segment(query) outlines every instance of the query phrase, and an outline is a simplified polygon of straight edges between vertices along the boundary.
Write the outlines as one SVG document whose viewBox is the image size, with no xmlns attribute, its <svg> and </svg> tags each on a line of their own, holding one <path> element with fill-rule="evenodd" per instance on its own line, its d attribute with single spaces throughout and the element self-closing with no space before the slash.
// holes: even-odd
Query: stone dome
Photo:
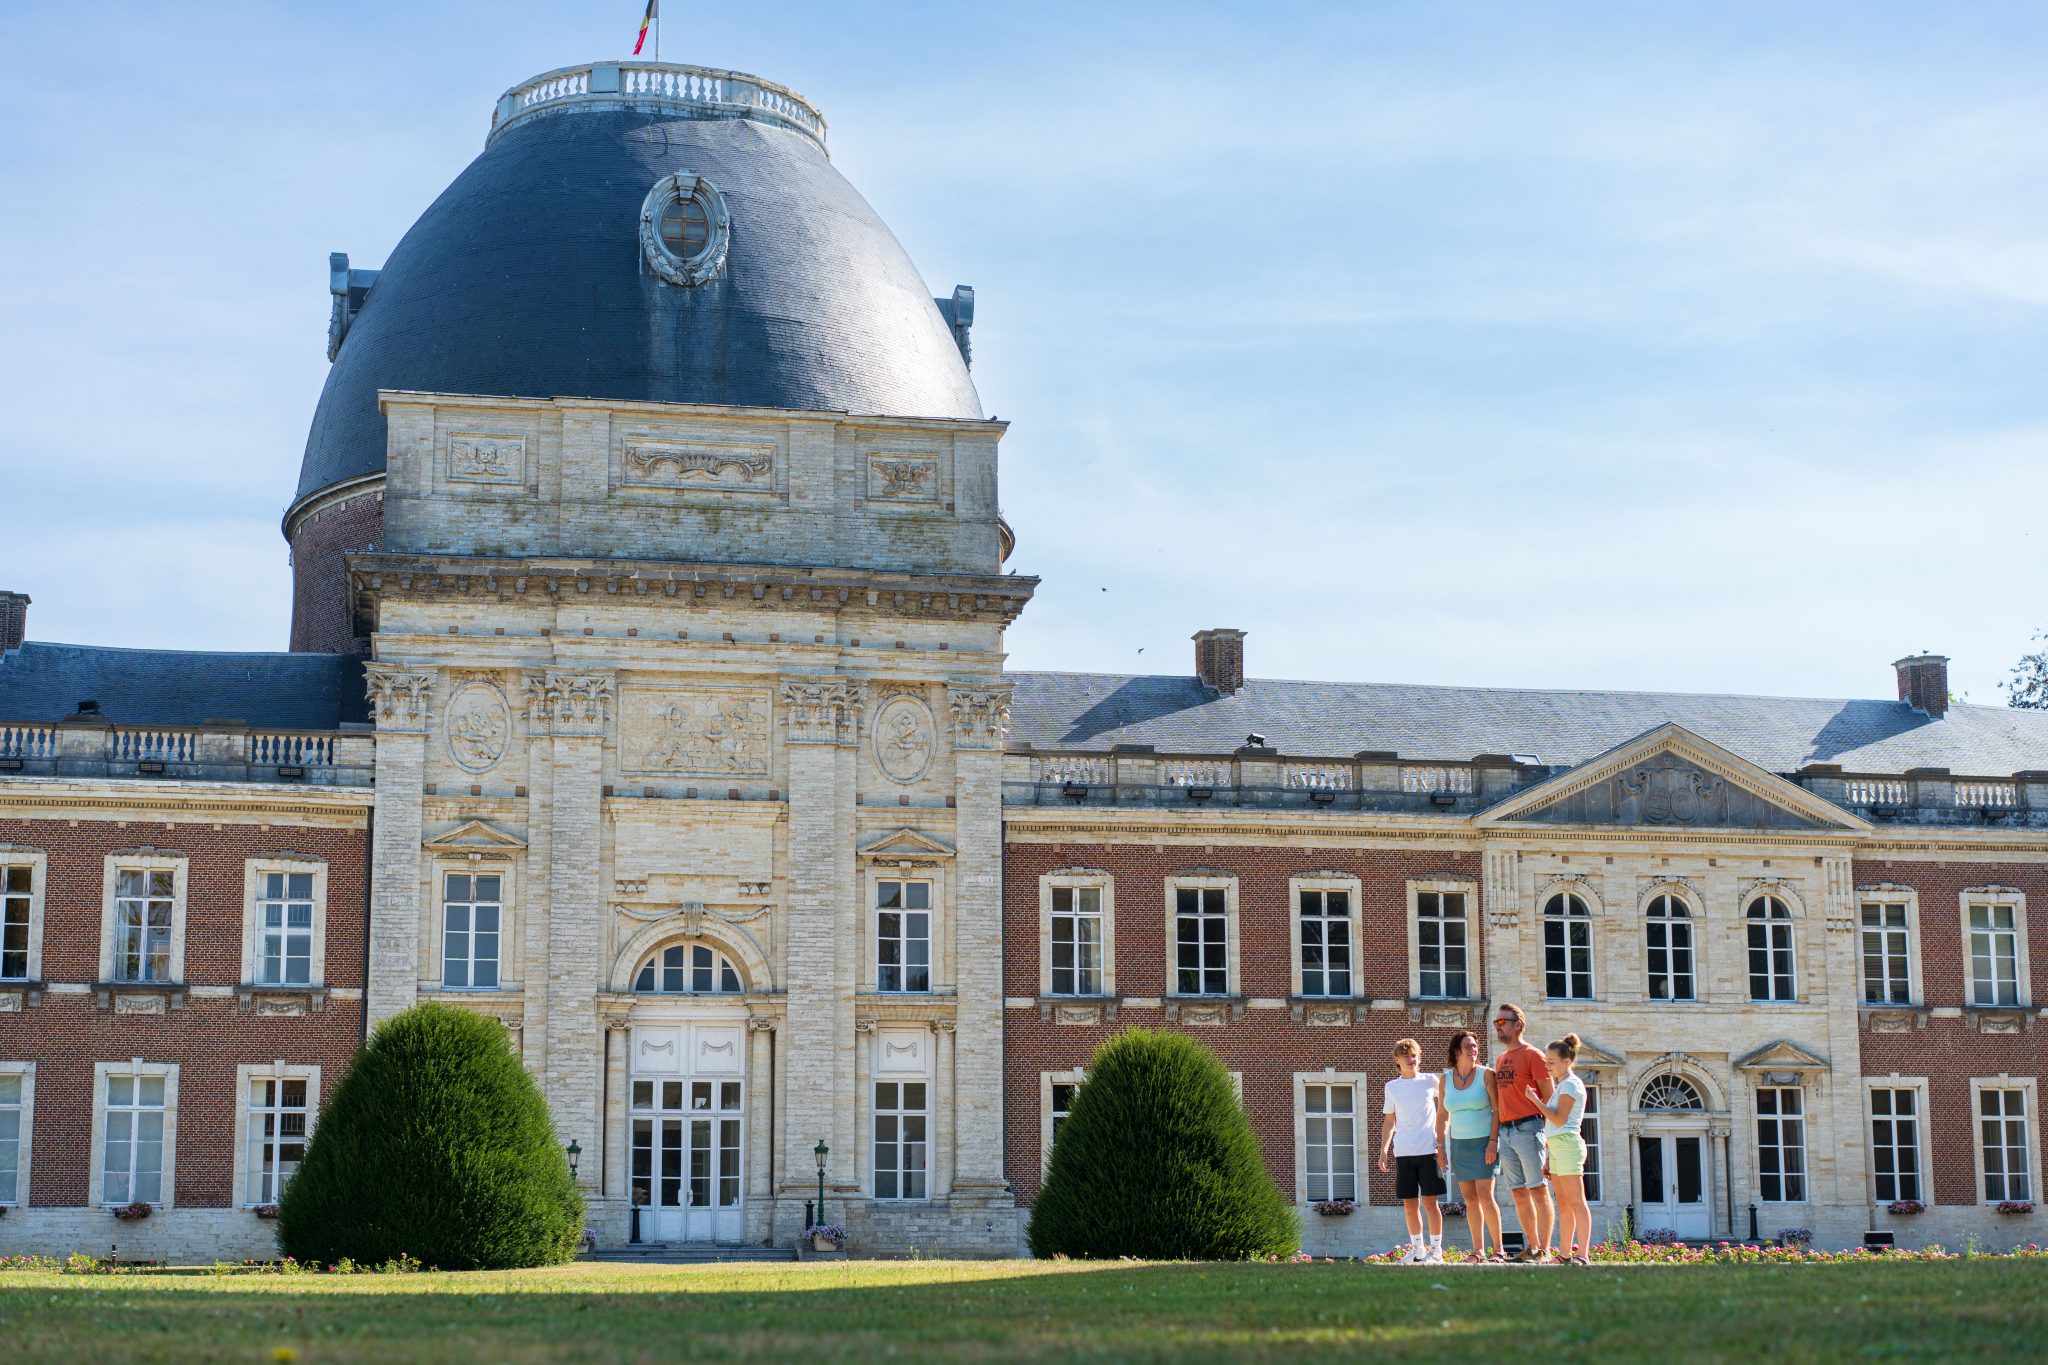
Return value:
<svg viewBox="0 0 2048 1365">
<path fill-rule="evenodd" d="M 366 292 L 358 288 L 311 426 L 294 505 L 385 468 L 385 424 L 375 398 L 380 389 L 523 397 L 569 397 L 839 411 L 865 415 L 978 419 L 983 413 L 951 324 L 891 231 L 828 160 L 823 117 L 794 93 L 737 73 L 629 62 L 567 68 L 516 87 L 499 100 L 487 146 L 402 238 Z M 697 176 L 713 185 L 726 221 L 723 262 L 712 277 L 688 284 L 662 276 L 643 249 L 640 218 L 655 186 L 671 175 Z"/>
</svg>

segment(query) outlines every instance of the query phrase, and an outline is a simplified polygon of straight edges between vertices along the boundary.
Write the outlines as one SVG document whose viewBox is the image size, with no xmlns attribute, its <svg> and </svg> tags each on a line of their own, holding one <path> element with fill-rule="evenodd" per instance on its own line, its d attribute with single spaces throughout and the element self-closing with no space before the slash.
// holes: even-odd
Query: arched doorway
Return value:
<svg viewBox="0 0 2048 1365">
<path fill-rule="evenodd" d="M 642 1242 L 740 1243 L 744 1237 L 746 1176 L 747 1012 L 741 999 L 745 986 L 733 961 L 716 946 L 683 940 L 657 947 L 634 973 L 626 1123 L 628 1190 Z"/>
<path fill-rule="evenodd" d="M 1671 1071 L 1652 1076 L 1639 1093 L 1635 1126 L 1637 1201 L 1641 1228 L 1670 1228 L 1683 1238 L 1702 1239 L 1710 1235 L 1711 1169 L 1707 1105 L 1697 1084 Z"/>
</svg>

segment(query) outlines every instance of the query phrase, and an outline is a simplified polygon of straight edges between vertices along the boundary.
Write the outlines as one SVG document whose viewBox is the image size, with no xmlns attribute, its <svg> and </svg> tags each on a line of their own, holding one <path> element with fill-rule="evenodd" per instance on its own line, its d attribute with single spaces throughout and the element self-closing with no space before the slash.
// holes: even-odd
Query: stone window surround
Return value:
<svg viewBox="0 0 2048 1365">
<path fill-rule="evenodd" d="M 1760 1080 L 1750 1086 L 1747 1094 L 1748 1108 L 1752 1190 L 1759 1206 L 1776 1209 L 1795 1208 L 1814 1204 L 1815 1175 L 1812 1158 L 1815 1148 L 1814 1123 L 1817 1113 L 1817 1088 L 1809 1077 L 1794 1082 L 1776 1083 Z M 1763 1195 L 1762 1144 L 1761 1125 L 1767 1118 L 1781 1122 L 1787 1116 L 1782 1113 L 1767 1115 L 1762 1112 L 1759 1097 L 1764 1090 L 1795 1091 L 1799 1096 L 1799 1113 L 1795 1117 L 1799 1124 L 1801 1164 L 1799 1175 L 1801 1193 L 1798 1199 L 1768 1199 Z M 1785 1179 L 1781 1169 L 1780 1180 Z"/>
<path fill-rule="evenodd" d="M 121 1062 L 98 1062 L 94 1064 L 89 1188 L 87 1206 L 97 1208 L 111 1207 L 105 1200 L 105 1156 L 108 1079 L 114 1076 L 159 1077 L 165 1079 L 163 1155 L 161 1186 L 162 1198 L 155 1207 L 166 1210 L 175 1207 L 175 1190 L 179 1063 L 149 1063 L 138 1057 Z"/>
<path fill-rule="evenodd" d="M 878 859 L 863 866 L 861 881 L 863 899 L 860 991 L 864 993 L 917 998 L 950 992 L 954 984 L 952 918 L 945 910 L 951 901 L 950 865 L 921 862 L 905 866 Z M 931 886 L 929 909 L 929 990 L 883 992 L 880 986 L 878 883 L 883 881 L 924 882 Z"/>
<path fill-rule="evenodd" d="M 250 1095 L 252 1081 L 262 1079 L 303 1079 L 307 1081 L 307 1118 L 305 1140 L 310 1143 L 319 1116 L 321 1100 L 321 1066 L 292 1064 L 280 1059 L 269 1064 L 243 1064 L 236 1068 L 236 1089 L 232 1207 L 255 1208 L 258 1204 L 248 1199 Z"/>
<path fill-rule="evenodd" d="M 1059 997 L 1063 999 L 1115 998 L 1115 880 L 1109 872 L 1093 868 L 1076 866 L 1059 869 L 1041 876 L 1039 883 L 1039 995 L 1051 997 L 1052 900 L 1054 888 L 1098 889 L 1102 928 L 1101 957 L 1101 991 L 1095 996 Z"/>
<path fill-rule="evenodd" d="M 1193 869 L 1167 876 L 1164 881 L 1165 979 L 1165 997 L 1171 999 L 1213 999 L 1237 997 L 1240 993 L 1240 945 L 1239 878 L 1234 874 L 1205 869 Z M 1178 971 L 1177 892 L 1183 889 L 1219 889 L 1224 893 L 1225 911 L 1226 977 L 1225 991 L 1221 997 L 1208 993 L 1187 994 L 1177 990 Z"/>
<path fill-rule="evenodd" d="M 1340 1086 L 1349 1085 L 1353 1092 L 1353 1130 L 1355 1201 L 1364 1205 L 1368 1198 L 1368 1160 L 1370 1141 L 1368 1074 L 1362 1071 L 1340 1071 L 1327 1067 L 1320 1071 L 1295 1072 L 1293 1079 L 1293 1105 L 1294 1201 L 1298 1206 L 1307 1204 L 1306 1122 L 1306 1086 L 1312 1084 Z"/>
<path fill-rule="evenodd" d="M 42 980 L 42 959 L 47 867 L 47 855 L 40 849 L 0 844 L 0 870 L 10 867 L 25 866 L 31 868 L 31 883 L 28 934 L 28 955 L 25 978 L 6 978 L 0 986 L 10 983 L 38 982 Z"/>
<path fill-rule="evenodd" d="M 16 1158 L 16 1188 L 12 1201 L 0 1201 L 1 1206 L 27 1206 L 30 1201 L 33 1134 L 34 1130 L 34 1098 L 37 1064 L 33 1062 L 0 1061 L 0 1076 L 17 1076 L 21 1080 L 19 1131 Z"/>
<path fill-rule="evenodd" d="M 1484 957 L 1477 928 L 1478 884 L 1475 879 L 1453 876 L 1433 876 L 1408 880 L 1406 887 L 1406 909 L 1408 936 L 1408 993 L 1411 998 L 1422 998 L 1419 932 L 1419 898 L 1424 893 L 1461 894 L 1464 898 L 1465 939 L 1467 994 L 1461 997 L 1440 996 L 1428 998 L 1477 1000 L 1485 998 Z"/>
<path fill-rule="evenodd" d="M 1808 919 L 1804 901 L 1783 881 L 1767 881 L 1746 886 L 1739 899 L 1738 920 L 1741 930 L 1741 1002 L 1751 1005 L 1782 1006 L 1812 1004 L 1807 992 L 1810 974 L 1801 960 L 1807 935 L 1802 930 Z M 1756 922 L 1787 925 L 1792 994 L 1786 998 L 1757 999 L 1752 992 L 1750 964 L 1749 927 Z M 1751 920 L 1750 910 L 1767 899 L 1776 900 L 1788 912 L 1785 919 Z M 1856 997 L 1861 998 L 1860 963 L 1860 900 L 1858 927 L 1859 934 Z"/>
<path fill-rule="evenodd" d="M 1599 1002 L 1604 975 L 1600 960 L 1601 922 L 1605 914 L 1605 904 L 1598 888 L 1587 878 L 1575 876 L 1553 877 L 1538 889 L 1534 902 L 1535 933 L 1530 936 L 1535 957 L 1534 998 L 1548 1004 L 1556 999 L 1585 1004 Z M 1549 994 L 1547 934 L 1548 908 L 1553 899 L 1563 895 L 1575 896 L 1585 907 L 1588 926 L 1588 960 L 1591 979 L 1590 994 L 1585 997 L 1553 997 Z"/>
<path fill-rule="evenodd" d="M 2025 893 L 2017 889 L 2000 885 L 1968 887 L 1958 897 L 1963 998 L 1966 1005 L 1981 1008 L 2027 1009 L 2032 1007 L 2031 977 Z M 1971 944 L 1970 909 L 1976 905 L 2003 905 L 2010 904 L 2014 910 L 2016 1002 L 2008 1006 L 1982 1006 L 1976 1000 Z M 2035 1113 L 2030 1106 L 2030 1118 Z"/>
<path fill-rule="evenodd" d="M 1052 1122 L 1053 1118 L 1052 1091 L 1055 1085 L 1081 1085 L 1086 1079 L 1085 1069 L 1077 1067 L 1064 1070 L 1045 1071 L 1040 1073 L 1040 1097 L 1041 1179 L 1048 1164 L 1052 1145 Z"/>
<path fill-rule="evenodd" d="M 103 889 L 99 981 L 114 983 L 117 948 L 117 886 L 120 872 L 131 870 L 169 870 L 173 872 L 173 904 L 167 980 L 160 982 L 120 983 L 170 989 L 185 983 L 185 954 L 189 873 L 189 858 L 187 854 L 149 848 L 109 853 L 103 859 Z"/>
<path fill-rule="evenodd" d="M 1894 1009 L 1917 1007 L 1925 1002 L 1922 973 L 1921 928 L 1919 893 L 1915 888 L 1891 882 L 1856 888 L 1857 917 L 1856 922 L 1855 968 L 1856 996 L 1859 1006 L 1868 1009 L 1887 1008 L 1884 1004 L 1869 1001 L 1865 994 L 1866 983 L 1863 972 L 1863 910 L 1866 905 L 1904 904 L 1906 913 L 1906 924 L 1909 998 L 1907 1005 L 1890 1005 Z M 1963 952 L 1966 998 L 1968 990 L 1967 936 Z M 1959 912 L 1967 925 L 1968 911 L 1966 903 Z"/>
<path fill-rule="evenodd" d="M 1362 966 L 1362 879 L 1355 875 L 1333 871 L 1313 871 L 1291 875 L 1288 884 L 1290 976 L 1290 992 L 1295 999 L 1332 1000 L 1355 1000 L 1361 998 Z M 1302 957 L 1302 896 L 1303 892 L 1344 892 L 1348 898 L 1349 957 L 1348 972 L 1352 989 L 1340 995 L 1304 996 Z M 1236 965 L 1235 924 L 1233 919 L 1231 953 L 1233 973 Z"/>
<path fill-rule="evenodd" d="M 1863 1111 L 1867 1152 L 1874 1151 L 1875 1145 L 1870 1136 L 1875 1119 L 1870 1095 L 1877 1090 L 1901 1090 L 1915 1092 L 1915 1142 L 1920 1202 L 1933 1206 L 1932 1175 L 1929 1165 L 1928 1079 L 1922 1076 L 1904 1076 L 1893 1073 L 1885 1076 L 1864 1076 L 1863 1081 Z M 1875 1160 L 1867 1155 L 1864 1164 L 1869 1198 L 1875 1203 L 1890 1203 L 1877 1195 Z M 1974 1113 L 1970 1122 L 1976 1127 Z M 1981 1129 L 1978 1140 L 1981 1145 Z"/>
<path fill-rule="evenodd" d="M 249 859 L 245 865 L 244 925 L 241 982 L 261 985 L 278 990 L 318 990 L 325 986 L 325 959 L 327 892 L 327 862 L 322 857 L 292 853 L 278 853 Z M 267 874 L 272 873 L 311 873 L 313 877 L 311 943 L 308 982 L 303 985 L 286 985 L 282 983 L 258 983 L 263 932 L 262 905 Z"/>
<path fill-rule="evenodd" d="M 1993 1077 L 1971 1077 L 1969 1118 L 1972 1134 L 1974 1193 L 1973 1203 L 1981 1207 L 1995 1206 L 1998 1201 L 1986 1199 L 1981 1094 L 1987 1090 L 2016 1090 L 2023 1093 L 2028 1166 L 2028 1198 L 2037 1204 L 2042 1201 L 2041 1180 L 2041 1141 L 2040 1114 L 2037 1104 L 2037 1080 L 2032 1077 L 2018 1077 L 2003 1073 Z"/>
<path fill-rule="evenodd" d="M 1637 899 L 1637 913 L 1640 935 L 1643 1004 L 1656 1006 L 1668 1004 L 1696 1004 L 1706 1000 L 1709 981 L 1704 965 L 1704 951 L 1708 937 L 1703 897 L 1696 886 L 1685 880 L 1667 875 L 1646 881 Z M 1690 932 L 1692 995 L 1681 999 L 1657 1000 L 1649 995 L 1649 953 L 1648 930 L 1651 904 L 1666 896 L 1684 908 Z"/>
<path fill-rule="evenodd" d="M 517 896 L 519 884 L 515 862 L 505 855 L 458 853 L 426 859 L 431 913 L 421 917 L 423 938 L 428 940 L 420 956 L 422 967 L 420 989 L 458 995 L 489 995 L 521 990 L 524 974 L 519 970 L 525 955 L 518 929 Z M 499 983 L 494 987 L 449 987 L 444 985 L 446 879 L 448 875 L 501 876 L 499 931 Z"/>
</svg>

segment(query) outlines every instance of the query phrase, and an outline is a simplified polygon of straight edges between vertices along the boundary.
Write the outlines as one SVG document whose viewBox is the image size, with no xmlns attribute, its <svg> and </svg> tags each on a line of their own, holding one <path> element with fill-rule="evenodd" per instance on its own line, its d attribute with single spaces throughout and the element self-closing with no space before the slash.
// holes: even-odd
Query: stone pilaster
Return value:
<svg viewBox="0 0 2048 1365">
<path fill-rule="evenodd" d="M 947 688 L 955 755 L 956 859 L 955 905 L 956 1033 L 948 1040 L 951 1066 L 947 1079 L 952 1092 L 952 1186 L 955 1197 L 969 1200 L 1001 1197 L 1004 1188 L 1001 927 L 1002 805 L 1002 738 L 1012 689 L 1006 685 L 963 684 Z"/>
<path fill-rule="evenodd" d="M 374 834 L 372 856 L 367 1015 L 372 1026 L 416 1004 L 420 962 L 424 766 L 433 672 L 389 663 L 370 663 L 365 669 L 368 694 L 376 727 Z"/>
</svg>

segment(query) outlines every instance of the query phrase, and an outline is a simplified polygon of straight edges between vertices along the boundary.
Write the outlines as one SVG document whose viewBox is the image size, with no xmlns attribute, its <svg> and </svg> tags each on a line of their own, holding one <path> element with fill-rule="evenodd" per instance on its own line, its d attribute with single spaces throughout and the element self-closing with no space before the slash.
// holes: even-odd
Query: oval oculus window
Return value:
<svg viewBox="0 0 2048 1365">
<path fill-rule="evenodd" d="M 644 257 L 657 274 L 670 283 L 688 287 L 714 280 L 723 268 L 729 236 L 729 222 L 723 197 L 709 181 L 695 174 L 679 173 L 662 178 L 649 192 L 641 216 L 641 237 Z"/>
</svg>

